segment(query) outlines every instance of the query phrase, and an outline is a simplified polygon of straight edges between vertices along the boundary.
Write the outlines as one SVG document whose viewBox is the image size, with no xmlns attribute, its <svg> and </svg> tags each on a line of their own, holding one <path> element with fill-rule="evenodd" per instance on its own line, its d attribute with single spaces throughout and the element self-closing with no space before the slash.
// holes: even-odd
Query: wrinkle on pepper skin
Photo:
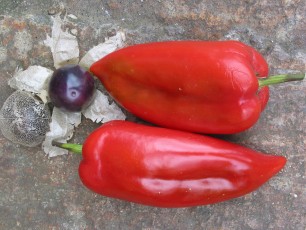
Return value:
<svg viewBox="0 0 306 230">
<path fill-rule="evenodd" d="M 261 111 L 263 111 L 267 105 L 269 98 L 269 87 L 267 86 L 263 86 L 265 87 L 260 88 L 258 92 L 258 96 L 261 103 Z"/>
<path fill-rule="evenodd" d="M 264 59 L 262 55 L 249 47 L 249 52 L 250 52 L 252 57 L 251 62 L 252 66 L 254 70 L 254 72 L 258 74 L 258 78 L 259 77 L 265 78 L 268 77 L 269 72 L 269 68 L 267 63 Z"/>
</svg>

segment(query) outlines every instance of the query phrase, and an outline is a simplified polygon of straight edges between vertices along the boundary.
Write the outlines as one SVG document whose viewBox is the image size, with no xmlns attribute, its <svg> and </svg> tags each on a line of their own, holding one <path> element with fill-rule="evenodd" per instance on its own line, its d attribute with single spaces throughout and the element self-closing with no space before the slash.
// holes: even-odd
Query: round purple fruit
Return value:
<svg viewBox="0 0 306 230">
<path fill-rule="evenodd" d="M 55 70 L 50 80 L 49 87 L 49 95 L 50 99 L 54 106 L 62 109 L 68 111 L 75 112 L 80 111 L 87 107 L 92 101 L 95 90 L 95 83 L 93 78 L 91 74 L 87 71 L 78 65 L 69 65 L 62 67 Z"/>
</svg>

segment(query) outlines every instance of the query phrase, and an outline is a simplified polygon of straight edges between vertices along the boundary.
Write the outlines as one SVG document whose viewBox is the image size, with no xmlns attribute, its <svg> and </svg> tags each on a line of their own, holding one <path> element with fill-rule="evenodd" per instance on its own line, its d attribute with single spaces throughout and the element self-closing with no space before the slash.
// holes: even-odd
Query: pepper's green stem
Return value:
<svg viewBox="0 0 306 230">
<path fill-rule="evenodd" d="M 267 78 L 262 78 L 258 79 L 259 85 L 259 87 L 261 87 L 276 84 L 292 81 L 300 81 L 304 79 L 306 74 L 304 73 L 300 74 L 287 74 L 271 76 Z"/>
<path fill-rule="evenodd" d="M 63 143 L 58 142 L 54 141 L 52 141 L 52 145 L 60 148 L 65 149 L 71 152 L 78 154 L 82 154 L 82 148 L 83 146 L 79 144 Z"/>
</svg>

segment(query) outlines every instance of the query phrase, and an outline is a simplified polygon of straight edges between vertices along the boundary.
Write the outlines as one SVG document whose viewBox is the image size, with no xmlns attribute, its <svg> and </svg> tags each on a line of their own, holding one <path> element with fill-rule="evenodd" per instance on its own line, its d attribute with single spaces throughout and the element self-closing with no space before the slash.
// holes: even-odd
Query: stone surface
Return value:
<svg viewBox="0 0 306 230">
<path fill-rule="evenodd" d="M 267 108 L 256 125 L 245 133 L 220 137 L 264 152 L 286 156 L 289 160 L 284 170 L 258 190 L 244 197 L 214 205 L 180 209 L 162 209 L 143 206 L 96 195 L 81 185 L 77 172 L 81 156 L 71 155 L 48 159 L 40 148 L 27 148 L 13 144 L 0 135 L 0 229 L 144 229 L 148 230 L 169 229 L 287 229 L 301 230 L 306 228 L 305 210 L 306 206 L 306 165 L 305 160 L 306 138 L 306 79 L 301 83 L 290 83 L 271 87 L 271 97 Z M 104 40 L 106 36 L 121 28 L 126 31 L 129 44 L 152 41 L 187 39 L 213 40 L 230 39 L 238 39 L 259 49 L 269 62 L 271 74 L 291 72 L 305 72 L 306 48 L 306 6 L 305 1 L 298 0 L 276 1 L 234 1 L 182 0 L 160 1 L 137 0 L 125 1 L 113 0 L 105 1 L 91 0 L 87 1 L 57 0 L 26 1 L 16 0 L 0 0 L 0 107 L 13 90 L 6 85 L 17 66 L 41 65 L 53 69 L 52 53 L 43 43 L 51 29 L 51 16 L 57 13 L 76 15 L 65 24 L 71 33 L 78 33 L 81 57 L 88 50 Z M 97 125 L 85 120 L 78 129 L 73 141 L 82 142 L 85 138 Z"/>
</svg>

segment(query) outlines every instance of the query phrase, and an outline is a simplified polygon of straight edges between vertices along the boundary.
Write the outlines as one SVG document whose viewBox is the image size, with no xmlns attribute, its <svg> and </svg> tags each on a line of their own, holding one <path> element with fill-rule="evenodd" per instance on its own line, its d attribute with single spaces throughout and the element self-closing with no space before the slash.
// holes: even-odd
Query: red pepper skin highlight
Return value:
<svg viewBox="0 0 306 230">
<path fill-rule="evenodd" d="M 80 164 L 79 174 L 83 184 L 96 193 L 106 196 L 151 206 L 174 208 L 195 206 L 211 204 L 242 196 L 255 190 L 283 168 L 286 162 L 285 158 L 281 156 L 266 155 L 241 146 L 210 137 L 181 131 L 163 128 L 146 126 L 125 121 L 111 121 L 97 129 L 86 139 L 82 149 L 83 159 Z"/>
<path fill-rule="evenodd" d="M 269 90 L 267 86 L 259 89 L 258 78 L 268 77 L 268 65 L 262 56 L 251 47 L 237 41 L 217 41 L 213 42 L 201 41 L 169 41 L 143 44 L 127 47 L 114 52 L 99 60 L 91 66 L 90 71 L 97 76 L 114 99 L 126 109 L 135 115 L 145 120 L 160 126 L 181 130 L 201 133 L 224 134 L 238 133 L 247 129 L 256 123 L 269 98 Z"/>
</svg>

